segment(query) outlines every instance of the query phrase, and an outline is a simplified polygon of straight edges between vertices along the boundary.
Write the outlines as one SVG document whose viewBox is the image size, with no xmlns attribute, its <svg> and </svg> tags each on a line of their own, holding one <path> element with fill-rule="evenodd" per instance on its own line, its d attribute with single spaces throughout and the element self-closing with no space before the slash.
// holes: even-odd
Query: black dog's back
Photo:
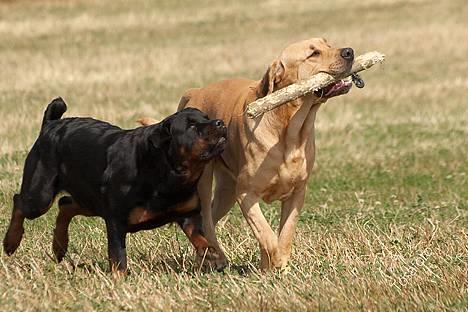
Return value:
<svg viewBox="0 0 468 312">
<path fill-rule="evenodd" d="M 50 103 L 45 111 L 40 132 L 38 137 L 27 157 L 23 174 L 22 193 L 34 190 L 33 194 L 42 194 L 42 196 L 30 196 L 40 198 L 32 199 L 35 204 L 24 204 L 26 217 L 34 218 L 42 214 L 43 206 L 49 206 L 46 199 L 61 191 L 66 191 L 79 198 L 82 204 L 91 208 L 99 208 L 103 204 L 101 200 L 102 173 L 106 170 L 109 148 L 127 131 L 108 123 L 90 118 L 68 118 L 60 119 L 67 108 L 66 104 L 60 97 Z M 47 181 L 46 185 L 41 184 L 35 185 L 35 181 Z"/>
<path fill-rule="evenodd" d="M 99 153 L 98 146 L 107 145 L 117 139 L 119 133 L 124 132 L 122 129 L 109 123 L 91 118 L 67 118 L 61 119 L 62 115 L 66 112 L 67 107 L 62 98 L 56 98 L 50 103 L 45 111 L 39 136 L 37 142 L 48 145 L 46 149 L 52 144 L 60 145 L 65 144 L 56 150 L 60 153 L 73 150 L 80 152 L 86 157 L 85 151 L 91 155 L 95 155 Z M 79 146 L 79 150 L 75 150 L 74 146 Z"/>
<path fill-rule="evenodd" d="M 67 191 L 83 205 L 93 209 L 102 207 L 103 202 L 101 200 L 102 173 L 106 170 L 108 163 L 107 159 L 110 146 L 115 143 L 124 131 L 118 127 L 90 118 L 68 118 L 48 123 L 45 130 L 39 138 L 41 148 L 54 151 L 51 157 L 55 158 L 54 163 L 59 165 L 58 172 L 57 189 Z"/>
<path fill-rule="evenodd" d="M 122 164 L 136 156 L 133 147 L 137 146 L 136 142 L 144 131 L 143 128 L 129 131 L 99 120 L 91 118 L 69 118 L 59 119 L 67 107 L 61 98 L 53 100 L 46 110 L 40 134 L 28 157 L 33 158 L 37 157 L 48 162 L 47 168 L 56 172 L 55 191 L 67 191 L 77 200 L 79 204 L 85 206 L 99 215 L 103 214 L 101 210 L 105 204 L 103 198 L 105 179 L 105 173 L 111 171 L 112 162 L 109 162 L 109 158 L 114 158 L 120 153 L 125 159 L 121 159 Z M 59 168 L 50 168 L 56 164 L 60 164 Z M 36 162 L 29 158 L 28 162 Z M 124 151 L 122 145 L 126 145 Z"/>
</svg>

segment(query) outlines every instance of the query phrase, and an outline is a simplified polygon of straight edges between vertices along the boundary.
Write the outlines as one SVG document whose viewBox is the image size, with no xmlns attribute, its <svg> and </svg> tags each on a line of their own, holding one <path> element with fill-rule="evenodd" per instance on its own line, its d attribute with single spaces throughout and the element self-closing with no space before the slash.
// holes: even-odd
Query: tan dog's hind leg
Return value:
<svg viewBox="0 0 468 312">
<path fill-rule="evenodd" d="M 278 247 L 278 238 L 271 228 L 261 211 L 259 203 L 260 198 L 258 196 L 251 194 L 241 194 L 238 198 L 238 202 L 244 215 L 255 236 L 259 243 L 261 254 L 260 268 L 263 270 L 267 270 L 278 266 L 280 262 Z"/>
<path fill-rule="evenodd" d="M 304 205 L 305 193 L 306 189 L 304 185 L 300 190 L 296 190 L 288 199 L 282 202 L 281 215 L 280 225 L 279 230 L 279 247 L 280 259 L 278 265 L 282 267 L 286 266 L 289 260 L 291 252 L 292 244 L 294 237 L 296 228 L 300 213 Z"/>
<path fill-rule="evenodd" d="M 211 207 L 212 188 L 213 174 L 213 164 L 212 162 L 206 166 L 198 184 L 198 192 L 200 197 L 201 211 L 203 227 L 203 233 L 210 247 L 214 249 L 217 256 L 215 267 L 224 267 L 227 265 L 227 261 L 226 257 L 219 244 L 217 240 L 215 230 L 215 226 L 213 222 Z M 199 261 L 201 259 L 196 259 Z"/>
</svg>

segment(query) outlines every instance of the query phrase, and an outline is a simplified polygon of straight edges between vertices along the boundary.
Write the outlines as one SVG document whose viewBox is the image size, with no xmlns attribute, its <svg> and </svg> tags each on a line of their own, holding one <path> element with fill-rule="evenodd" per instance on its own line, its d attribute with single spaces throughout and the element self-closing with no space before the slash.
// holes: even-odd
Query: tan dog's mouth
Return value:
<svg viewBox="0 0 468 312">
<path fill-rule="evenodd" d="M 352 80 L 350 79 L 342 79 L 318 90 L 314 91 L 314 94 L 320 98 L 329 98 L 341 95 L 348 93 L 352 86 Z"/>
</svg>

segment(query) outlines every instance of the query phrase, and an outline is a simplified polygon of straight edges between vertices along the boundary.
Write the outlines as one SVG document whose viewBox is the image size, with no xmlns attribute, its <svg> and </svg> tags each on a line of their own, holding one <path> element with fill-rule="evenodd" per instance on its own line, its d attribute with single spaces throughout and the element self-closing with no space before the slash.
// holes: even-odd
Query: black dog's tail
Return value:
<svg viewBox="0 0 468 312">
<path fill-rule="evenodd" d="M 56 120 L 60 119 L 67 109 L 67 105 L 66 104 L 61 97 L 57 97 L 59 98 L 54 99 L 48 106 L 45 111 L 42 123 L 41 131 L 42 133 L 42 130 L 49 121 Z"/>
</svg>

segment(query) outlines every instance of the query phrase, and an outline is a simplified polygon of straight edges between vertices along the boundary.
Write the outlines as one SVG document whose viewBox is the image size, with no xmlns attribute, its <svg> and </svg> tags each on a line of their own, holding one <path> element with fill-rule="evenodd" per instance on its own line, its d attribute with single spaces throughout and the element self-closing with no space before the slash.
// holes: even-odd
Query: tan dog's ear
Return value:
<svg viewBox="0 0 468 312">
<path fill-rule="evenodd" d="M 152 118 L 148 117 L 143 117 L 139 119 L 138 118 L 137 122 L 144 126 L 152 125 L 157 123 L 158 121 Z"/>
<path fill-rule="evenodd" d="M 285 70 L 283 63 L 279 60 L 275 60 L 270 67 L 269 87 L 269 91 L 268 94 L 272 93 L 274 90 L 275 85 L 276 85 L 282 80 L 284 76 Z"/>
<path fill-rule="evenodd" d="M 281 60 L 275 60 L 268 68 L 260 83 L 258 95 L 261 97 L 263 97 L 273 92 L 276 85 L 283 79 L 285 72 L 285 68 Z"/>
</svg>

